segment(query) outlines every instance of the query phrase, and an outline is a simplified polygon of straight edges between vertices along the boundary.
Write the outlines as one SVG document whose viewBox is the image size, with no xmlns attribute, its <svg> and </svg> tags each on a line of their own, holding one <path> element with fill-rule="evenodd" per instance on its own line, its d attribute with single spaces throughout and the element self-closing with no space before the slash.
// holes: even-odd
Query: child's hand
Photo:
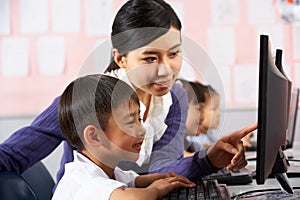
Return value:
<svg viewBox="0 0 300 200">
<path fill-rule="evenodd" d="M 178 175 L 175 176 L 173 176 L 166 178 L 160 179 L 153 182 L 148 188 L 154 188 L 158 190 L 159 194 L 159 198 L 161 198 L 173 190 L 173 189 L 183 187 L 194 187 L 197 185 L 186 178 Z M 169 174 L 168 172 L 167 174 Z"/>
</svg>

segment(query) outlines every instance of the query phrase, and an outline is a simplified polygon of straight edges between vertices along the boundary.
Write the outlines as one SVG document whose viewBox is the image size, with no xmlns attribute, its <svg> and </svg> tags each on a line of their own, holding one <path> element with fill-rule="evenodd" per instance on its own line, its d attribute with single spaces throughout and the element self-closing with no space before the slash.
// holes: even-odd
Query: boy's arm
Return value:
<svg viewBox="0 0 300 200">
<path fill-rule="evenodd" d="M 34 120 L 30 126 L 24 127 L 20 129 L 14 133 L 6 140 L 0 145 L 0 170 L 17 171 L 15 172 L 21 173 L 34 164 L 49 155 L 64 139 L 61 131 L 59 127 L 58 119 L 57 115 L 59 98 L 56 98 L 50 106 Z"/>
<path fill-rule="evenodd" d="M 116 189 L 112 192 L 110 196 L 110 200 L 117 200 L 121 199 L 126 200 L 126 199 L 131 200 L 141 200 L 139 199 L 148 200 L 153 200 L 160 199 L 167 194 L 173 190 L 173 189 L 181 187 L 193 187 L 196 185 L 184 177 L 180 176 L 179 176 L 173 173 L 168 173 L 166 174 L 158 174 L 139 176 L 135 179 L 139 179 L 141 180 L 136 180 L 136 184 L 140 184 L 137 182 L 141 182 L 144 184 L 152 181 L 152 183 L 148 186 L 144 188 L 120 188 Z"/>
<path fill-rule="evenodd" d="M 182 181 L 183 182 L 190 184 L 192 184 L 192 182 L 188 179 L 173 172 L 166 172 L 168 173 L 160 174 L 161 173 L 150 174 L 137 176 L 135 180 L 135 187 L 140 188 L 148 187 L 150 185 L 155 181 L 161 179 L 175 177 Z"/>
</svg>

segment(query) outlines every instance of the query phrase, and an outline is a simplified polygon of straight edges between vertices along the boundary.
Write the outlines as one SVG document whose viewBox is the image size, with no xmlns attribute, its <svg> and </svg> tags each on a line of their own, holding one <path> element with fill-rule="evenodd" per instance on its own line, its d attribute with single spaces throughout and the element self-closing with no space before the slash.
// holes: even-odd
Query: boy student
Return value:
<svg viewBox="0 0 300 200">
<path fill-rule="evenodd" d="M 185 178 L 174 173 L 143 175 L 138 176 L 134 171 L 124 171 L 116 166 L 122 160 L 137 161 L 145 133 L 145 129 L 141 125 L 138 96 L 131 87 L 119 79 L 104 75 L 89 75 L 77 79 L 68 85 L 60 98 L 58 116 L 60 126 L 66 138 L 77 150 L 74 150 L 74 161 L 65 165 L 65 172 L 54 193 L 53 199 L 90 199 L 104 200 L 135 199 L 159 199 L 175 188 L 180 187 L 192 187 L 196 185 Z"/>
<path fill-rule="evenodd" d="M 141 153 L 143 157 L 137 161 L 140 166 L 133 164 L 135 168 L 123 164 L 122 169 L 133 169 L 138 172 L 145 173 L 163 173 L 171 171 L 191 179 L 199 179 L 226 166 L 231 169 L 240 169 L 248 163 L 245 158 L 244 149 L 240 139 L 258 127 L 256 123 L 222 138 L 207 149 L 197 152 L 193 157 L 183 158 L 185 124 L 188 107 L 185 91 L 178 84 L 174 84 L 182 66 L 182 47 L 181 22 L 171 6 L 163 0 L 129 0 L 124 3 L 117 13 L 113 22 L 111 36 L 112 48 L 97 51 L 91 54 L 90 61 L 103 55 L 103 51 L 112 51 L 112 62 L 105 72 L 120 79 L 126 80 L 136 91 L 141 103 L 141 116 L 147 130 L 147 136 L 144 140 Z M 29 125 L 18 130 L 0 145 L 0 170 L 9 170 L 21 173 L 38 161 L 49 155 L 65 138 L 58 123 L 57 114 L 59 98 L 58 96 L 49 107 L 44 111 Z M 64 151 L 60 169 L 57 174 L 57 182 L 64 173 L 64 164 L 73 161 L 72 147 L 68 142 L 64 142 Z M 105 69 L 101 70 L 88 73 L 103 73 Z"/>
</svg>

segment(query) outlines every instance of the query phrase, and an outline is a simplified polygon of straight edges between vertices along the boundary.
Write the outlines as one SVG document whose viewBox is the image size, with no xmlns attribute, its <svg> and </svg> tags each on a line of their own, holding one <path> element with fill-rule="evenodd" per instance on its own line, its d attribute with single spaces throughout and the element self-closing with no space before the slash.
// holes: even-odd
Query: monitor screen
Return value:
<svg viewBox="0 0 300 200">
<path fill-rule="evenodd" d="M 272 57 L 271 50 L 271 44 L 267 35 L 261 35 L 260 38 L 259 71 L 259 83 L 258 116 L 257 145 L 257 154 L 256 177 L 257 184 L 264 184 L 265 180 L 271 173 L 275 175 L 285 173 L 287 169 L 287 163 L 283 162 L 285 167 L 278 167 L 277 162 L 285 158 L 281 150 L 282 146 L 285 145 L 287 124 L 287 117 L 289 100 L 288 93 L 288 84 L 289 80 L 282 74 L 276 66 Z"/>
</svg>

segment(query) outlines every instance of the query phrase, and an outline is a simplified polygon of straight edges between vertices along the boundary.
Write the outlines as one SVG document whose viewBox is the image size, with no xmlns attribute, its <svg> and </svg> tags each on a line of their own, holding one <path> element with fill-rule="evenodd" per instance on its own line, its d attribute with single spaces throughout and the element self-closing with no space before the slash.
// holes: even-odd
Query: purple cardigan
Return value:
<svg viewBox="0 0 300 200">
<path fill-rule="evenodd" d="M 59 97 L 57 97 L 50 106 L 35 119 L 31 125 L 21 128 L 14 133 L 5 141 L 0 146 L 0 170 L 4 170 L 15 171 L 19 173 L 23 173 L 28 168 L 37 162 L 49 155 L 60 143 L 64 141 L 64 151 L 61 163 L 60 169 L 57 174 L 57 182 L 59 181 L 64 172 L 64 167 L 65 163 L 73 161 L 72 147 L 66 142 L 58 123 L 58 109 Z M 186 93 L 178 84 L 174 84 L 171 93 L 173 103 L 171 106 L 165 122 L 168 126 L 162 138 L 154 144 L 153 151 L 149 165 L 140 167 L 147 172 L 153 173 L 156 172 L 163 173 L 171 171 L 179 174 L 194 180 L 202 177 L 218 170 L 212 168 L 206 156 L 206 152 L 198 152 L 192 157 L 183 158 L 184 142 L 183 142 L 188 105 Z M 137 168 L 137 172 L 139 167 L 137 166 L 131 168 L 129 164 L 124 166 L 131 169 Z"/>
</svg>

